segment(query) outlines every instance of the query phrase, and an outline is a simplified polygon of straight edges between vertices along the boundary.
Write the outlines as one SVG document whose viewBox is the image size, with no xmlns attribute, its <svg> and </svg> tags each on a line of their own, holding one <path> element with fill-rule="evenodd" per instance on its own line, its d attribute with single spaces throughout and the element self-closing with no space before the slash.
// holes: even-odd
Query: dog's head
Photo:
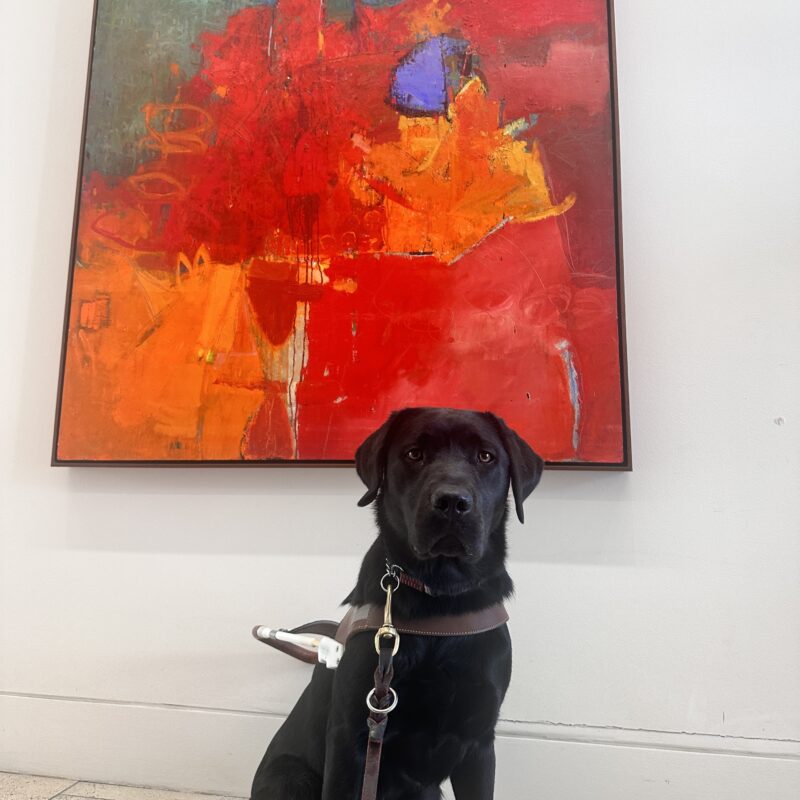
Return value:
<svg viewBox="0 0 800 800">
<path fill-rule="evenodd" d="M 399 544 L 417 560 L 424 561 L 441 557 L 469 564 L 478 564 L 491 548 L 492 533 L 502 530 L 506 518 L 509 484 L 513 492 L 517 515 L 523 522 L 523 502 L 540 481 L 543 465 L 542 459 L 506 424 L 491 413 L 435 408 L 415 408 L 396 412 L 360 446 L 356 454 L 356 470 L 368 489 L 359 502 L 362 507 L 379 498 L 379 512 L 388 522 L 389 534 L 400 538 Z"/>
</svg>

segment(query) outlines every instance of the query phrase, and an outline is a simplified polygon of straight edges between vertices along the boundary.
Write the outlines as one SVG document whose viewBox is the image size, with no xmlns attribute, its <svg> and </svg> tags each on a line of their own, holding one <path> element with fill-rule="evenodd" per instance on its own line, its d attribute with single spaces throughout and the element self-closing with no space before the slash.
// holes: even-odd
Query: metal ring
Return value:
<svg viewBox="0 0 800 800">
<path fill-rule="evenodd" d="M 398 697 L 396 692 L 393 688 L 389 688 L 389 691 L 393 697 L 393 701 L 391 705 L 384 709 L 378 708 L 372 705 L 372 697 L 375 692 L 374 688 L 368 692 L 366 699 L 366 703 L 370 711 L 377 714 L 387 714 L 394 710 L 398 703 Z"/>
<path fill-rule="evenodd" d="M 393 591 L 398 591 L 400 584 L 400 579 L 398 575 L 387 572 L 381 579 L 380 584 L 381 587 L 384 592 L 388 592 L 388 588 L 385 584 L 386 578 L 393 578 L 396 582 L 395 586 L 393 587 Z"/>
</svg>

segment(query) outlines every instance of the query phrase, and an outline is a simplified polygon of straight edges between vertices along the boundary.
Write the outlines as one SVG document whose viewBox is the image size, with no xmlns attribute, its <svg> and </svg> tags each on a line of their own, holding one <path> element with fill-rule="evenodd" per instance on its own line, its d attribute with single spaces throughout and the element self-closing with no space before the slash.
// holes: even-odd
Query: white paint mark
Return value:
<svg viewBox="0 0 800 800">
<path fill-rule="evenodd" d="M 491 229 L 473 245 L 468 248 L 449 262 L 449 266 L 454 264 L 473 251 L 492 235 L 504 227 L 510 222 L 513 221 L 513 217 L 506 217 Z"/>
<path fill-rule="evenodd" d="M 556 347 L 560 354 L 565 366 L 569 388 L 570 399 L 573 410 L 573 425 L 572 444 L 575 451 L 579 449 L 580 441 L 581 407 L 580 384 L 579 377 L 571 348 L 570 342 L 566 340 L 561 340 L 556 343 Z"/>
</svg>

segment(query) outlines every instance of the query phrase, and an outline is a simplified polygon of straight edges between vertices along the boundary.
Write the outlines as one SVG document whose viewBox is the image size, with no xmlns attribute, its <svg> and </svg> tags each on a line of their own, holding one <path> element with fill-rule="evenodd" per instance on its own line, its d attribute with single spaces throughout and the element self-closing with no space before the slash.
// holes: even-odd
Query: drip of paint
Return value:
<svg viewBox="0 0 800 800">
<path fill-rule="evenodd" d="M 573 412 L 573 428 L 572 441 L 573 447 L 577 454 L 580 444 L 581 401 L 579 377 L 570 343 L 564 339 L 556 343 L 556 347 L 560 354 L 564 365 L 569 387 L 569 394 Z"/>
</svg>

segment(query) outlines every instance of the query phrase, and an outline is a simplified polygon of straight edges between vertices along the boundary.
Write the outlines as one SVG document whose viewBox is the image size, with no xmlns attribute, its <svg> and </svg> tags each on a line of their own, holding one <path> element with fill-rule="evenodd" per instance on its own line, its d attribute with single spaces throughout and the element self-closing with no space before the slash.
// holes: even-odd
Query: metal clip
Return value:
<svg viewBox="0 0 800 800">
<path fill-rule="evenodd" d="M 374 640 L 376 652 L 380 655 L 381 649 L 381 640 L 385 637 L 393 637 L 392 652 L 392 656 L 396 655 L 399 650 L 400 639 L 399 634 L 392 621 L 392 600 L 393 592 L 399 587 L 400 583 L 399 578 L 396 573 L 396 567 L 394 567 L 387 562 L 387 571 L 381 580 L 381 586 L 386 593 L 386 601 L 384 611 L 384 619 L 382 627 L 376 632 Z M 386 578 L 393 578 L 397 583 L 393 586 L 386 582 Z"/>
</svg>

